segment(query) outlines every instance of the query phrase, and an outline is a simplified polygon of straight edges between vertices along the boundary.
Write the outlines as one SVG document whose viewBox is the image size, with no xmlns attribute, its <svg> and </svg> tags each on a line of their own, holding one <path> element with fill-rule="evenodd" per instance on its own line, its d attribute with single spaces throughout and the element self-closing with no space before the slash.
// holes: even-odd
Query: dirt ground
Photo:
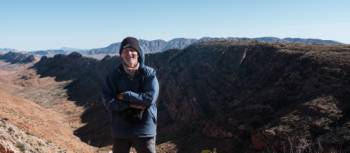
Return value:
<svg viewBox="0 0 350 153">
<path fill-rule="evenodd" d="M 73 101 L 68 101 L 64 87 L 68 82 L 56 82 L 54 78 L 49 77 L 41 78 L 35 72 L 35 70 L 31 69 L 32 64 L 11 64 L 0 61 L 0 117 L 28 133 L 37 137 L 42 138 L 59 146 L 65 150 L 65 152 L 82 152 L 86 153 L 91 152 L 97 152 L 97 148 L 94 148 L 83 142 L 73 134 L 73 131 L 83 125 L 80 121 L 80 116 L 84 109 L 75 105 Z"/>
</svg>

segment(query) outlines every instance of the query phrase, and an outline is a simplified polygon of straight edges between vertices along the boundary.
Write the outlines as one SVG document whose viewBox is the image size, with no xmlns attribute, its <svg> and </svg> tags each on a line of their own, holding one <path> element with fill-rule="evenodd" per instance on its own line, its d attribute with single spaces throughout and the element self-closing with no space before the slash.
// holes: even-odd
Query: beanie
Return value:
<svg viewBox="0 0 350 153">
<path fill-rule="evenodd" d="M 140 56 L 140 51 L 141 49 L 139 45 L 139 43 L 137 39 L 133 37 L 128 37 L 124 39 L 123 40 L 121 43 L 121 45 L 119 51 L 120 56 L 122 51 L 122 50 L 126 48 L 131 48 L 135 49 L 138 53 Z"/>
</svg>

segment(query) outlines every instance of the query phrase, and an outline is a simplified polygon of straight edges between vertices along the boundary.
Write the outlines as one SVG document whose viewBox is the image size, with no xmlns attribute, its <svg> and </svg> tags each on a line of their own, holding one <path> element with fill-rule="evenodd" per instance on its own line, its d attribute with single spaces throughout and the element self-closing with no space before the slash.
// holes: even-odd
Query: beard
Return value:
<svg viewBox="0 0 350 153">
<path fill-rule="evenodd" d="M 127 59 L 123 60 L 124 65 L 131 68 L 135 68 L 138 64 L 138 60 L 136 59 Z"/>
</svg>

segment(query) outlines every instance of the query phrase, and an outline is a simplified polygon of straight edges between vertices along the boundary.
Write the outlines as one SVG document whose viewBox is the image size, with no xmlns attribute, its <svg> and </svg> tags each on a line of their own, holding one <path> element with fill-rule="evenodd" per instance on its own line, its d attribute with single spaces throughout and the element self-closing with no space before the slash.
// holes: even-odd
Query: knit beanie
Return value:
<svg viewBox="0 0 350 153">
<path fill-rule="evenodd" d="M 138 53 L 140 56 L 140 51 L 141 49 L 139 45 L 139 43 L 137 39 L 133 37 L 128 37 L 124 39 L 123 40 L 121 43 L 121 45 L 119 51 L 120 56 L 121 54 L 123 49 L 127 48 L 131 48 L 135 49 Z"/>
</svg>

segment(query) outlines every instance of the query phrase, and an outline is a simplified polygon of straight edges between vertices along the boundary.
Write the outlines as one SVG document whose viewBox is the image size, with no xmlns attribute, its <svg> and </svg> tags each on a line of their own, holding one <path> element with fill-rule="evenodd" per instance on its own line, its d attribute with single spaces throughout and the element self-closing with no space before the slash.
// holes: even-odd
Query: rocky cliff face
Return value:
<svg viewBox="0 0 350 153">
<path fill-rule="evenodd" d="M 146 63 L 156 68 L 161 87 L 158 103 L 159 112 L 158 143 L 171 141 L 175 143 L 178 150 L 184 152 L 199 152 L 205 149 L 214 149 L 220 152 L 243 152 L 272 151 L 283 152 L 283 149 L 293 149 L 303 152 L 310 150 L 322 152 L 326 150 L 335 149 L 347 152 L 350 140 L 349 125 L 350 75 L 350 46 L 329 46 L 313 45 L 265 44 L 247 40 L 233 40 L 198 43 L 181 50 L 169 50 L 162 53 L 147 55 Z M 86 126 L 75 132 L 82 140 L 91 142 L 92 145 L 101 146 L 108 144 L 108 120 L 98 97 L 100 87 L 97 82 L 102 81 L 104 75 L 120 62 L 117 57 L 106 57 L 100 61 L 78 57 L 63 56 L 43 59 L 33 67 L 42 75 L 52 75 L 64 79 L 70 78 L 76 80 L 67 88 L 72 97 L 86 106 L 86 113 L 81 117 L 87 122 Z"/>
<path fill-rule="evenodd" d="M 247 44 L 217 42 L 188 47 L 184 50 L 174 51 L 164 63 L 153 63 L 154 67 L 159 67 L 158 73 L 162 81 L 162 95 L 160 99 L 164 114 L 167 114 L 168 121 L 186 130 L 195 131 L 208 138 L 224 140 L 239 140 L 233 143 L 231 150 L 239 148 L 233 146 L 238 146 L 257 149 L 265 149 L 269 147 L 280 148 L 282 144 L 275 144 L 283 141 L 276 138 L 297 137 L 301 139 L 305 138 L 307 142 L 318 141 L 325 145 L 334 144 L 346 146 L 349 142 L 347 138 L 348 121 L 349 97 L 350 52 L 348 47 L 303 46 Z M 330 136 L 332 140 L 337 140 L 337 142 L 330 142 Z M 268 144 L 259 143 L 259 138 L 263 142 Z M 309 143 L 309 148 L 314 144 Z"/>
</svg>

